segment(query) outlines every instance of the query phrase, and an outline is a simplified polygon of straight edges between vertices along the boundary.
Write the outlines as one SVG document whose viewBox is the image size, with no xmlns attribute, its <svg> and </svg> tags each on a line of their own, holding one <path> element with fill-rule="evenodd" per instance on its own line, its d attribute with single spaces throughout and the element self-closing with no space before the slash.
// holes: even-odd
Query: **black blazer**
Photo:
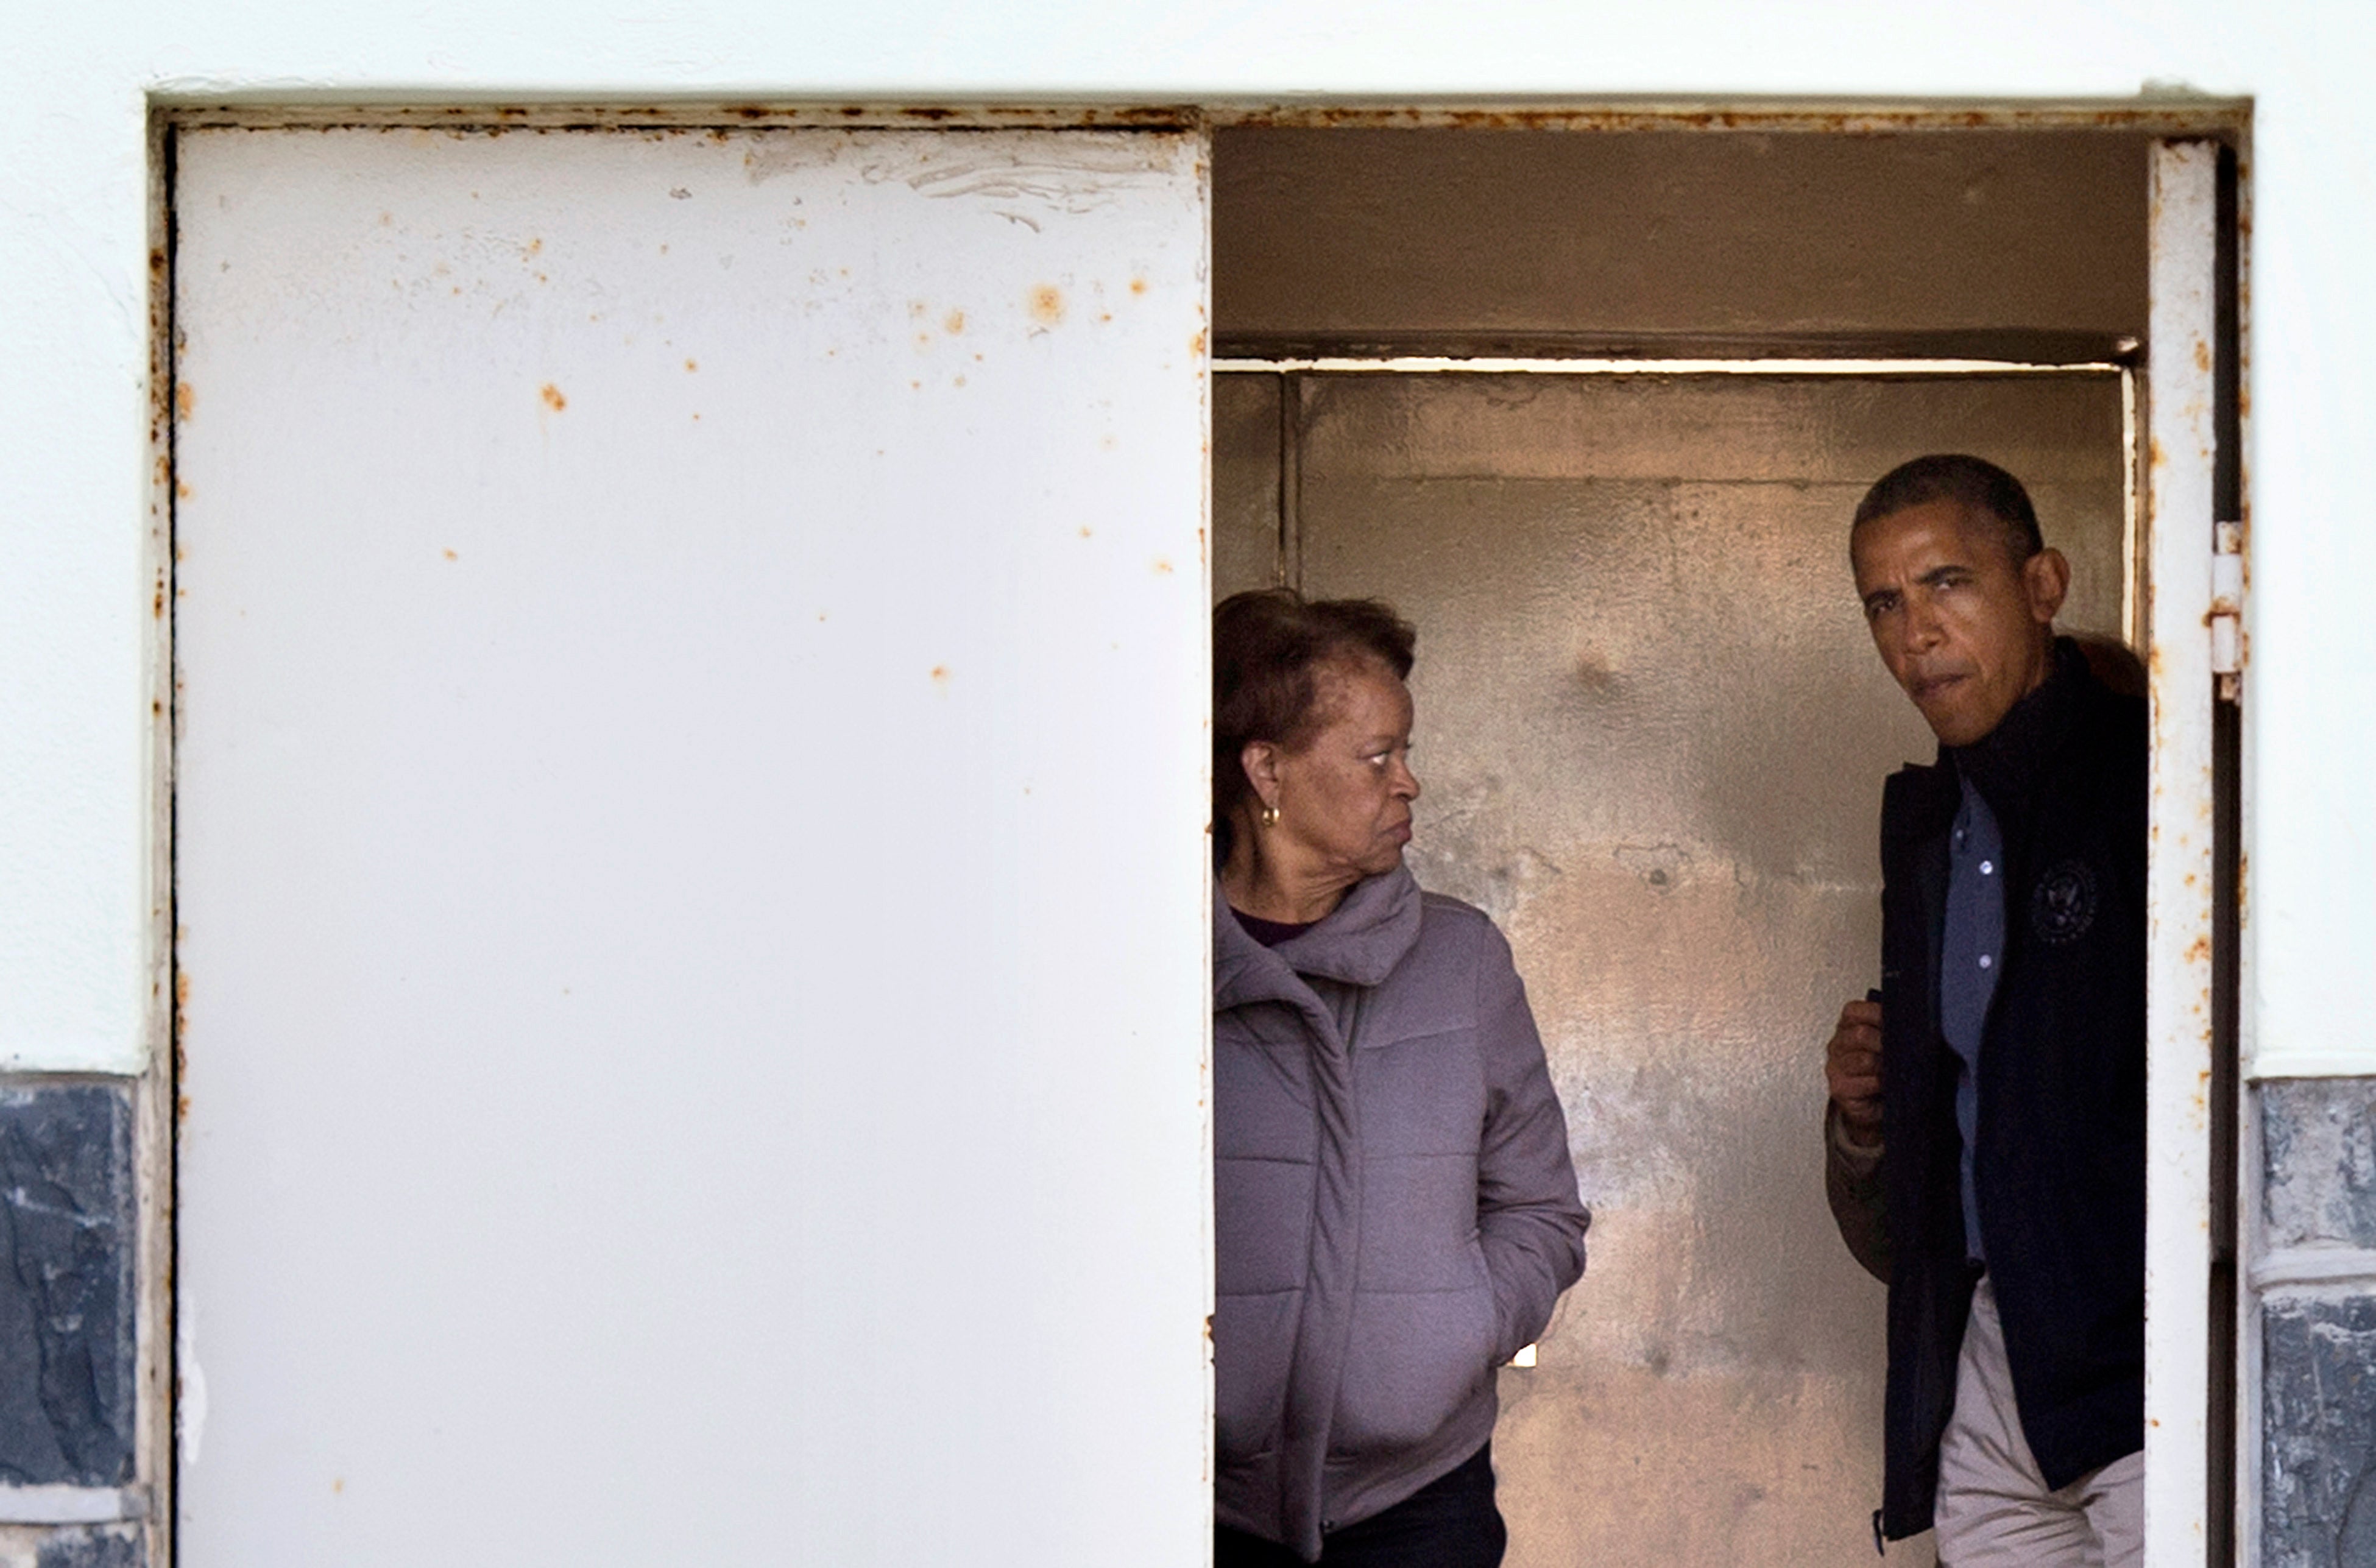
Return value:
<svg viewBox="0 0 2376 1568">
<path fill-rule="evenodd" d="M 1976 1176 L 1982 1237 L 2024 1431 L 2049 1486 L 2059 1488 L 2143 1446 L 2147 721 L 2144 701 L 2108 692 L 2068 641 L 2058 645 L 2055 678 L 2026 700 L 2027 756 L 1976 775 L 2005 835 L 2007 944 L 1980 1052 Z M 1908 766 L 1887 781 L 1883 812 L 1884 1146 L 1881 1174 L 1891 1253 L 1883 1533 L 1895 1539 L 1931 1526 L 1941 1438 L 1951 1412 L 1960 1344 L 1975 1279 L 1966 1256 L 1954 1101 L 1957 1062 L 1940 1032 L 1938 1004 L 1950 831 L 1961 800 L 1959 764 L 1946 754 L 1933 766 Z"/>
</svg>

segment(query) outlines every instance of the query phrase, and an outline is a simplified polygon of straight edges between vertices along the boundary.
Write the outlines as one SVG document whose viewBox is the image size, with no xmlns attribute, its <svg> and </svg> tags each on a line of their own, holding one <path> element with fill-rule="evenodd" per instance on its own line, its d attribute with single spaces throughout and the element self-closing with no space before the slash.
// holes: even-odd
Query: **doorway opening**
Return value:
<svg viewBox="0 0 2376 1568">
<path fill-rule="evenodd" d="M 1425 786 L 1410 861 L 1423 885 L 1481 905 L 1513 940 L 1567 1112 L 1595 1252 L 1529 1367 L 1504 1370 L 1495 1452 L 1515 1567 L 1617 1561 L 1871 1562 L 1880 1480 L 1883 1293 L 1841 1245 L 1823 1196 L 1821 1048 L 1842 1003 L 1879 981 L 1878 810 L 1883 777 L 1936 744 L 1874 657 L 1847 569 L 1847 520 L 1872 479 L 1922 452 L 1973 451 L 2021 476 L 2074 578 L 2059 629 L 2142 654 L 2149 633 L 2140 434 L 2150 327 L 2149 127 L 1902 131 L 1856 134 L 1238 125 L 1215 135 L 1214 594 L 1282 582 L 1318 597 L 1382 596 L 1418 624 L 1416 766 Z M 1925 1536 L 1890 1549 L 1890 1562 L 1932 1561 Z M 2228 1521 L 2212 1508 L 2213 1561 L 2223 1560 Z"/>
</svg>

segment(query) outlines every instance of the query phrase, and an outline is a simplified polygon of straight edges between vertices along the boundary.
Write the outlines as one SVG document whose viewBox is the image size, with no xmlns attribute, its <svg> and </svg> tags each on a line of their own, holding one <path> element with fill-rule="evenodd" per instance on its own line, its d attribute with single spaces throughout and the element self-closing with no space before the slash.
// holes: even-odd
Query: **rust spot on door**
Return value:
<svg viewBox="0 0 2376 1568">
<path fill-rule="evenodd" d="M 566 398 L 554 384 L 545 383 L 541 389 L 541 398 L 547 407 L 555 411 L 561 411 L 566 408 Z"/>
<path fill-rule="evenodd" d="M 1032 319 L 1045 327 L 1052 327 L 1061 323 L 1064 317 L 1065 305 L 1061 291 L 1052 285 L 1042 284 L 1032 290 L 1029 298 L 1029 309 Z"/>
<path fill-rule="evenodd" d="M 963 310 L 952 310 L 944 321 L 944 331 L 953 336 L 961 334 L 965 327 L 966 318 Z"/>
<path fill-rule="evenodd" d="M 175 385 L 173 396 L 174 408 L 177 417 L 186 421 L 194 415 L 196 396 L 193 386 L 184 381 Z"/>
<path fill-rule="evenodd" d="M 1145 278 L 1140 277 L 1132 279 L 1129 288 L 1131 292 L 1135 295 L 1142 296 L 1147 291 L 1147 283 Z"/>
</svg>

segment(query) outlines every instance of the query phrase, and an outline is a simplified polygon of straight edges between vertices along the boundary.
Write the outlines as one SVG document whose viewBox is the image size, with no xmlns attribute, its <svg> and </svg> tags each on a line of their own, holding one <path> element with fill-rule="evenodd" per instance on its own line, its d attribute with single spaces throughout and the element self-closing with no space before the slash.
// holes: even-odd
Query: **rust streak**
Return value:
<svg viewBox="0 0 2376 1568">
<path fill-rule="evenodd" d="M 1880 106 L 1735 109 L 1669 107 L 1633 109 L 1479 106 L 1284 105 L 1223 113 L 1220 122 L 1234 126 L 1408 128 L 1428 126 L 1486 130 L 1637 131 L 1686 130 L 1883 134 L 1918 129 L 2041 128 L 2140 129 L 2216 129 L 2239 120 L 2238 106 L 2208 103 L 2198 107 L 2070 104 L 2041 112 L 2037 109 L 1895 109 Z"/>
</svg>

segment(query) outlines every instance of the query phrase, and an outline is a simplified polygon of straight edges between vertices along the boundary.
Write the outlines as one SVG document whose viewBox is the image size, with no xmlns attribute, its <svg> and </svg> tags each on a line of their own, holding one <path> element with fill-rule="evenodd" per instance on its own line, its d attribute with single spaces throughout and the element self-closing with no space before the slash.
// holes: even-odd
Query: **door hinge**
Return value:
<svg viewBox="0 0 2376 1568">
<path fill-rule="evenodd" d="M 2216 525 L 2209 626 L 2211 641 L 2210 664 L 2217 683 L 2218 699 L 2233 703 L 2239 699 L 2242 663 L 2241 611 L 2244 589 L 2243 526 L 2240 522 L 2222 522 Z"/>
</svg>

